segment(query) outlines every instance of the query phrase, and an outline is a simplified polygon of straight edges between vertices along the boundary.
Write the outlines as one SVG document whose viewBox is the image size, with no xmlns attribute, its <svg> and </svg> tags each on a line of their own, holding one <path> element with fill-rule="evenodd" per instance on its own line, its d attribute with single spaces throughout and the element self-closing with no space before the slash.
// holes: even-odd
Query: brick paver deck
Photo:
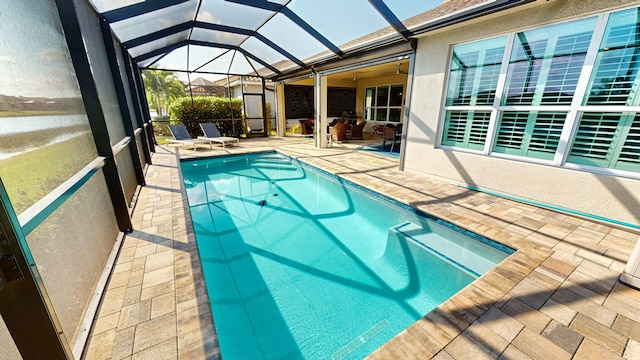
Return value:
<svg viewBox="0 0 640 360">
<path fill-rule="evenodd" d="M 397 171 L 397 160 L 354 149 L 356 143 L 340 144 L 329 149 L 314 149 L 310 139 L 243 139 L 240 146 L 214 149 L 180 150 L 182 156 L 201 156 L 275 149 L 427 212 L 457 225 L 514 248 L 517 252 L 371 354 L 370 359 L 623 359 L 640 359 L 640 292 L 620 284 L 617 280 L 639 235 L 630 231 L 466 189 L 423 174 Z M 177 165 L 176 148 L 159 146 L 147 171 L 147 186 L 142 188 L 133 215 L 135 231 L 126 236 L 98 314 L 85 354 L 87 359 L 210 359 L 221 358 L 186 200 Z"/>
</svg>

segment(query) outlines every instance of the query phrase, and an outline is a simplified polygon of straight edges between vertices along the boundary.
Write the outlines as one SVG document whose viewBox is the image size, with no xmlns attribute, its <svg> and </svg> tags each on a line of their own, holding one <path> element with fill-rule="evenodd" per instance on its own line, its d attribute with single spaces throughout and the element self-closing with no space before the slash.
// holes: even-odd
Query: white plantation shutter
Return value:
<svg viewBox="0 0 640 360">
<path fill-rule="evenodd" d="M 535 123 L 528 150 L 530 154 L 538 154 L 534 157 L 552 159 L 557 149 L 561 134 L 566 118 L 567 114 L 563 112 L 557 112 L 553 113 L 540 113 Z"/>
<path fill-rule="evenodd" d="M 503 112 L 501 116 L 494 148 L 495 152 L 524 156 L 545 159 L 553 159 L 556 151 L 567 114 L 564 112 Z"/>
<path fill-rule="evenodd" d="M 588 165 L 608 167 L 608 160 L 612 155 L 612 144 L 617 131 L 620 118 L 620 114 L 611 114 L 604 113 L 600 114 L 583 114 L 579 124 L 569 156 L 567 161 Z"/>
<path fill-rule="evenodd" d="M 640 171 L 640 115 L 636 115 L 633 120 L 628 132 L 623 146 L 619 154 L 615 168 L 623 170 Z"/>
<path fill-rule="evenodd" d="M 529 114 L 525 112 L 520 113 L 516 112 L 502 112 L 495 144 L 494 151 L 499 152 L 516 154 L 520 155 L 522 153 L 521 149 Z"/>
<path fill-rule="evenodd" d="M 634 171 L 640 170 L 640 116 L 633 114 L 607 113 L 584 113 L 582 117 L 568 158 L 569 162 L 600 167 Z"/>
<path fill-rule="evenodd" d="M 448 111 L 445 123 L 445 131 L 442 144 L 450 146 L 462 147 L 471 149 L 482 150 L 486 139 L 491 113 L 490 111 Z"/>
</svg>

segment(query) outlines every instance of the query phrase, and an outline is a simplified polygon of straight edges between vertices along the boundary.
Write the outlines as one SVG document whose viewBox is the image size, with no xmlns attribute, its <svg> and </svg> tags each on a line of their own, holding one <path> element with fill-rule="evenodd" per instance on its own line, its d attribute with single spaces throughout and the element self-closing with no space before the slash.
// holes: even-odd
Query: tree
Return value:
<svg viewBox="0 0 640 360">
<path fill-rule="evenodd" d="M 159 70 L 152 70 L 143 70 L 143 79 L 145 91 L 150 108 L 153 108 L 159 116 L 168 115 L 168 107 L 174 100 L 185 95 L 184 86 L 171 71 Z"/>
</svg>

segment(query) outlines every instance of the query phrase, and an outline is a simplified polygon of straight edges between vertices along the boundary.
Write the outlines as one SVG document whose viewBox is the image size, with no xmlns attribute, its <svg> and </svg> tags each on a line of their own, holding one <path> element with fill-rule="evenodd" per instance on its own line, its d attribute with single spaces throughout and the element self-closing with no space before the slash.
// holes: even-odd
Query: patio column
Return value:
<svg viewBox="0 0 640 360">
<path fill-rule="evenodd" d="M 275 89 L 275 99 L 277 126 L 277 137 L 284 137 L 286 130 L 286 125 L 285 96 L 284 83 L 277 83 Z"/>
<path fill-rule="evenodd" d="M 327 99 L 328 85 L 327 87 L 328 80 L 327 76 L 322 76 L 316 72 L 314 86 L 315 94 L 315 109 L 316 117 L 315 115 L 316 122 L 315 126 L 316 132 L 315 130 L 316 140 L 315 138 L 316 147 L 321 148 L 326 148 L 328 143 L 327 138 L 327 128 L 328 124 L 327 113 Z"/>
</svg>

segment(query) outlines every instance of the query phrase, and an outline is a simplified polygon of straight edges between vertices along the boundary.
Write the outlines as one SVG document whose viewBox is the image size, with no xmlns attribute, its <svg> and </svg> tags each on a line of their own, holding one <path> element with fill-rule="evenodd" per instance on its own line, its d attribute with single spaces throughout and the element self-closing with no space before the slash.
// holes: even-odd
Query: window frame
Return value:
<svg viewBox="0 0 640 360">
<path fill-rule="evenodd" d="M 640 12 L 638 5 L 555 23 L 493 36 L 451 46 L 445 81 L 445 97 L 442 102 L 436 148 L 448 151 L 457 151 L 503 159 L 525 162 L 636 179 L 640 179 L 640 168 L 636 171 L 617 169 L 570 162 L 569 157 L 576 135 L 582 114 L 599 112 L 627 114 L 634 113 L 640 116 L 640 106 L 618 105 L 585 105 L 592 79 L 597 71 L 596 64 L 601 45 L 604 40 L 605 32 L 613 14 L 636 9 Z M 573 97 L 570 104 L 558 105 L 502 105 L 509 81 L 508 74 L 513 48 L 518 35 L 524 32 L 588 19 L 595 18 L 595 24 L 581 70 L 576 83 Z M 507 37 L 493 104 L 477 106 L 465 105 L 447 105 L 451 86 L 452 58 L 455 47 L 501 37 Z M 554 156 L 550 160 L 511 154 L 495 151 L 496 138 L 498 134 L 501 114 L 505 112 L 563 112 L 567 115 Z M 491 111 L 491 118 L 483 149 L 471 148 L 446 143 L 448 114 L 453 111 Z M 640 74 L 635 81 L 640 81 Z"/>
<path fill-rule="evenodd" d="M 402 123 L 404 102 L 405 102 L 405 84 L 401 83 L 390 83 L 364 87 L 364 120 L 370 122 L 399 124 Z M 395 87 L 401 87 L 401 100 L 399 105 L 391 105 L 392 95 L 392 89 Z M 385 105 L 378 105 L 379 88 L 387 88 L 386 103 Z M 398 121 L 389 120 L 392 110 L 398 110 Z M 368 96 L 369 90 L 373 90 L 373 94 L 371 97 L 371 105 L 367 107 L 368 101 Z M 382 111 L 385 113 L 385 120 L 379 120 L 377 114 Z"/>
</svg>

